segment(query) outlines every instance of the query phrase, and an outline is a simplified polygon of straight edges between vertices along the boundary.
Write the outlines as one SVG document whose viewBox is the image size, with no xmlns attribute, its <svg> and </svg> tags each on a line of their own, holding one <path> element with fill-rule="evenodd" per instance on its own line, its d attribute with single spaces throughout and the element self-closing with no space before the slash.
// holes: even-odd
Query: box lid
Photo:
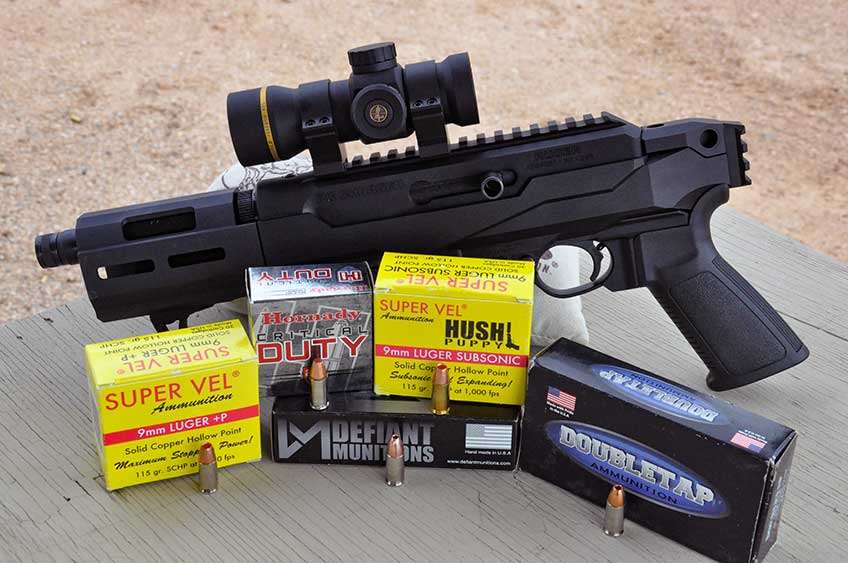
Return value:
<svg viewBox="0 0 848 563">
<path fill-rule="evenodd" d="M 246 272 L 247 296 L 252 303 L 258 303 L 286 299 L 294 299 L 306 297 L 331 296 L 370 293 L 372 284 L 371 273 L 368 262 L 358 262 L 354 263 L 316 264 L 285 266 L 251 267 Z"/>
<path fill-rule="evenodd" d="M 182 374 L 202 369 L 255 360 L 255 352 L 239 319 L 203 325 L 85 345 L 85 357 L 89 377 L 95 387 L 133 383 L 169 374 Z"/>
<path fill-rule="evenodd" d="M 598 391 L 639 406 L 669 420 L 693 429 L 704 435 L 744 451 L 753 457 L 772 462 L 779 457 L 794 435 L 792 429 L 723 400 L 689 388 L 659 376 L 644 371 L 634 366 L 572 341 L 560 339 L 539 353 L 532 361 L 532 365 L 580 382 Z"/>
<path fill-rule="evenodd" d="M 429 296 L 437 293 L 446 297 L 529 303 L 533 301 L 535 268 L 533 261 L 527 261 L 411 254 L 386 252 L 383 256 L 375 285 L 375 292 L 395 292 L 407 295 Z"/>
<path fill-rule="evenodd" d="M 369 391 L 350 392 L 333 394 L 328 408 L 320 413 L 324 415 L 333 415 L 337 414 L 369 416 L 376 415 L 401 417 L 419 415 L 429 418 L 438 419 L 440 415 L 433 415 L 431 399 L 391 396 L 378 396 Z M 445 418 L 456 419 L 476 419 L 490 421 L 517 421 L 522 407 L 507 405 L 494 405 L 453 401 L 451 405 L 450 414 Z M 275 401 L 272 410 L 275 416 L 284 416 L 288 413 L 306 412 L 311 413 L 315 412 L 310 408 L 308 397 L 278 397 Z"/>
</svg>

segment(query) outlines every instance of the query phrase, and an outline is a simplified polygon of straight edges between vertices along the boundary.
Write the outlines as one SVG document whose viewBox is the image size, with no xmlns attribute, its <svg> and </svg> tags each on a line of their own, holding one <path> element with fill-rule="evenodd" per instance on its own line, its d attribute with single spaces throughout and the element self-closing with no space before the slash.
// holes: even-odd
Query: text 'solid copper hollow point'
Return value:
<svg viewBox="0 0 848 563">
<path fill-rule="evenodd" d="M 310 396 L 310 404 L 312 409 L 320 411 L 324 410 L 328 407 L 329 403 L 327 388 L 328 377 L 326 367 L 320 357 L 317 357 L 312 360 L 309 374 Z"/>
<path fill-rule="evenodd" d="M 213 445 L 207 442 L 200 446 L 198 459 L 199 467 L 199 488 L 201 493 L 208 494 L 216 492 L 218 486 L 217 463 Z"/>
<path fill-rule="evenodd" d="M 393 434 L 388 442 L 386 456 L 386 484 L 390 486 L 399 486 L 403 484 L 405 475 L 404 452 L 404 445 L 399 434 Z"/>
<path fill-rule="evenodd" d="M 605 534 L 610 536 L 617 537 L 623 533 L 624 521 L 625 493 L 622 485 L 614 485 L 611 490 L 608 496 L 605 509 L 604 530 Z"/>
<path fill-rule="evenodd" d="M 443 415 L 448 414 L 450 409 L 449 386 L 449 368 L 444 364 L 438 364 L 435 369 L 432 382 L 432 413 L 439 415 Z"/>
</svg>

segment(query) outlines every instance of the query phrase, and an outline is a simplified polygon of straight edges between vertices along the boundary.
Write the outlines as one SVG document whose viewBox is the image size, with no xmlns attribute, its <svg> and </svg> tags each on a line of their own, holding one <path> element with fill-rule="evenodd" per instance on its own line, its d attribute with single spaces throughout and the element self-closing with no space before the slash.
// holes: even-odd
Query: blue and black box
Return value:
<svg viewBox="0 0 848 563">
<path fill-rule="evenodd" d="M 761 560 L 775 542 L 796 439 L 794 430 L 714 397 L 692 390 L 576 343 L 561 339 L 538 354 L 531 364 L 521 435 L 520 468 L 604 507 L 612 484 L 621 484 L 627 492 L 626 518 L 720 561 L 741 562 Z"/>
</svg>

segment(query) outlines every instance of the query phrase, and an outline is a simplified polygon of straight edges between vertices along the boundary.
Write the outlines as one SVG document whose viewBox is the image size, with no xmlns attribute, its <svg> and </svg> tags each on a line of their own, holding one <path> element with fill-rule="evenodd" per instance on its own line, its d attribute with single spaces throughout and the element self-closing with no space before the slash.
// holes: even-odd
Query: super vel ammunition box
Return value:
<svg viewBox="0 0 848 563">
<path fill-rule="evenodd" d="M 523 403 L 530 342 L 534 284 L 534 262 L 390 253 L 384 253 L 378 273 L 374 295 L 375 333 L 374 391 L 378 394 L 423 397 L 431 397 L 433 370 L 441 363 L 450 367 L 450 396 L 452 400 L 518 405 Z"/>
<path fill-rule="evenodd" d="M 520 468 L 604 507 L 612 485 L 621 485 L 626 492 L 626 518 L 723 562 L 761 561 L 776 540 L 796 438 L 793 430 L 714 397 L 703 394 L 562 338 L 533 358 L 522 426 Z"/>
<path fill-rule="evenodd" d="M 373 385 L 372 351 L 372 277 L 367 262 L 341 264 L 318 264 L 297 266 L 248 268 L 246 276 L 249 317 L 252 339 L 258 355 L 260 393 L 264 396 L 309 395 L 309 383 L 303 376 L 315 354 L 319 354 L 327 371 L 327 392 L 370 390 Z"/>
<path fill-rule="evenodd" d="M 108 490 L 199 472 L 198 455 L 203 443 L 211 443 L 217 455 L 217 466 L 221 467 L 261 459 L 261 450 L 256 357 L 248 337 L 238 320 L 223 322 L 87 345 L 85 355 L 94 409 L 93 416 L 105 485 Z"/>
<path fill-rule="evenodd" d="M 430 400 L 398 397 L 374 397 L 369 391 L 331 395 L 329 407 L 323 411 L 312 410 L 306 397 L 279 397 L 275 400 L 271 417 L 272 458 L 279 462 L 378 465 L 385 464 L 387 443 L 393 434 L 399 434 L 403 441 L 406 466 L 490 469 L 513 469 L 516 464 L 520 408 L 452 402 L 449 414 L 435 416 Z"/>
</svg>

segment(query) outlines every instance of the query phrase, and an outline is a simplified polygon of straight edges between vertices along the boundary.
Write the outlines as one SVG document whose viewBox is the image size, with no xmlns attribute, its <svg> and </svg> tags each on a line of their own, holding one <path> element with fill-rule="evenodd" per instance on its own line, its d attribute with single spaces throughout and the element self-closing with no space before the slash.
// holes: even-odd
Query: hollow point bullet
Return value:
<svg viewBox="0 0 848 563">
<path fill-rule="evenodd" d="M 386 456 L 386 484 L 390 486 L 400 486 L 403 484 L 405 475 L 404 452 L 404 444 L 398 434 L 393 434 L 388 442 Z"/>
<path fill-rule="evenodd" d="M 217 467 L 217 463 L 213 445 L 207 442 L 201 445 L 199 452 L 199 483 L 200 493 L 209 494 L 216 492 L 218 484 Z"/>
<path fill-rule="evenodd" d="M 622 485 L 614 485 L 609 493 L 606 504 L 604 523 L 604 533 L 613 537 L 618 537 L 623 533 L 624 523 L 624 515 L 625 495 Z"/>
<path fill-rule="evenodd" d="M 310 373 L 312 364 L 317 357 L 320 361 L 321 355 L 321 348 L 317 346 L 312 346 L 310 349 L 310 361 L 303 366 L 301 375 L 303 380 L 308 384 L 310 380 Z"/>
<path fill-rule="evenodd" d="M 449 388 L 449 368 L 444 364 L 438 364 L 435 369 L 432 381 L 432 412 L 437 415 L 447 415 L 450 409 Z"/>
<path fill-rule="evenodd" d="M 327 373 L 326 368 L 319 356 L 312 360 L 309 372 L 310 398 L 311 409 L 319 411 L 324 410 L 328 407 L 329 403 L 327 388 Z"/>
</svg>

